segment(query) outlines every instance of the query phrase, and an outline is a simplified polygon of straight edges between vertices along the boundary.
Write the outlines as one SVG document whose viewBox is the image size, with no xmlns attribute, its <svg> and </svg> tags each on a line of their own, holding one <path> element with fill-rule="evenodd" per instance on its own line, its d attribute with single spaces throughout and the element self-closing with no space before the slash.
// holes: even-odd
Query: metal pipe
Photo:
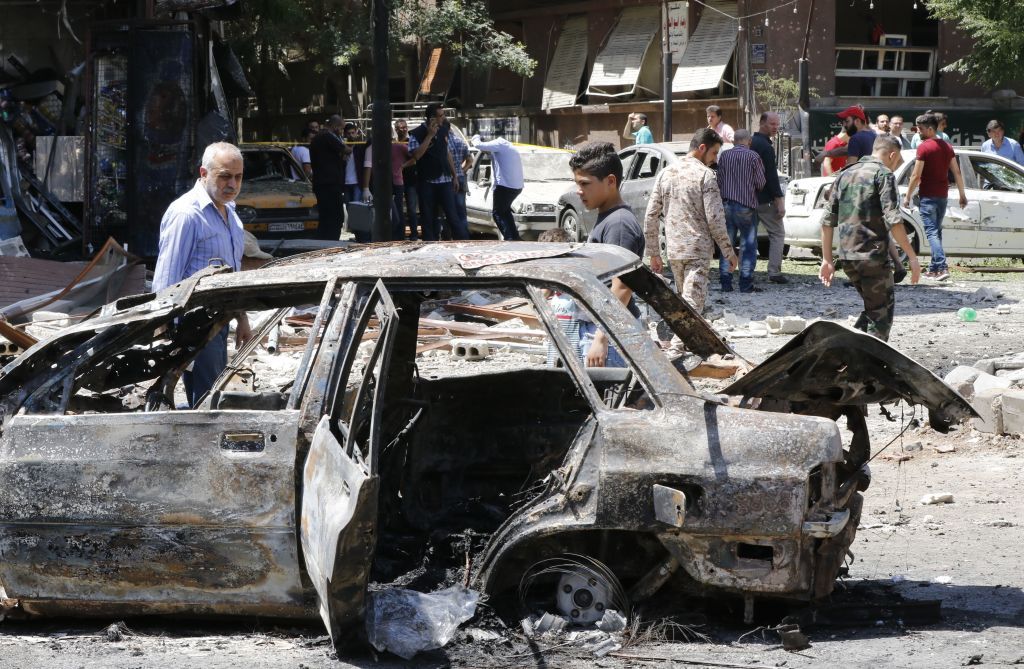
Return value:
<svg viewBox="0 0 1024 669">
<path fill-rule="evenodd" d="M 672 56 L 670 47 L 669 24 L 669 7 L 668 0 L 665 0 L 662 6 L 662 45 L 663 67 L 662 85 L 663 105 L 663 141 L 667 142 L 672 141 L 673 134 L 672 127 Z"/>
<path fill-rule="evenodd" d="M 391 240 L 392 178 L 391 146 L 392 142 L 391 124 L 392 114 L 389 89 L 389 38 L 390 0 L 373 0 L 373 53 L 374 75 L 374 100 L 372 114 L 373 165 L 372 172 L 372 189 L 374 200 L 374 214 L 371 239 L 375 242 Z"/>
</svg>

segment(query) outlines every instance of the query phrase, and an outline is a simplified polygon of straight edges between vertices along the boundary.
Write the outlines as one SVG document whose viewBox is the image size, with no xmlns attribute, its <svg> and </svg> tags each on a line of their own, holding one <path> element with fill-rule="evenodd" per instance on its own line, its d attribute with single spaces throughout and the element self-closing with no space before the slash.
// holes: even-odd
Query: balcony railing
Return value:
<svg viewBox="0 0 1024 669">
<path fill-rule="evenodd" d="M 921 47 L 902 47 L 871 45 L 836 45 L 836 94 L 842 96 L 846 95 L 876 97 L 927 97 L 932 95 L 938 49 Z"/>
</svg>

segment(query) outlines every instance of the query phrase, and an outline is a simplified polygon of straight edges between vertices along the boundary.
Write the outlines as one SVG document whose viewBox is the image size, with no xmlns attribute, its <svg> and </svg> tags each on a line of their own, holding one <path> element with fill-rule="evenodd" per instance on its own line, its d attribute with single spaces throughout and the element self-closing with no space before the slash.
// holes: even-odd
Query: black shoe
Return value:
<svg viewBox="0 0 1024 669">
<path fill-rule="evenodd" d="M 853 282 L 846 280 L 845 279 L 843 283 L 844 287 L 851 288 L 855 287 Z"/>
<path fill-rule="evenodd" d="M 731 292 L 734 290 L 733 289 L 732 285 L 726 284 L 721 284 L 720 288 L 721 292 Z"/>
<path fill-rule="evenodd" d="M 908 274 L 906 269 L 901 265 L 894 269 L 893 278 L 894 283 L 897 284 L 902 282 Z"/>
<path fill-rule="evenodd" d="M 768 278 L 770 282 L 778 284 L 786 284 L 790 283 L 789 279 L 783 275 L 777 275 L 775 276 L 769 276 Z"/>
<path fill-rule="evenodd" d="M 763 292 L 763 289 L 757 286 L 752 286 L 745 289 L 740 289 L 740 292 L 745 294 L 748 293 L 758 293 Z"/>
</svg>

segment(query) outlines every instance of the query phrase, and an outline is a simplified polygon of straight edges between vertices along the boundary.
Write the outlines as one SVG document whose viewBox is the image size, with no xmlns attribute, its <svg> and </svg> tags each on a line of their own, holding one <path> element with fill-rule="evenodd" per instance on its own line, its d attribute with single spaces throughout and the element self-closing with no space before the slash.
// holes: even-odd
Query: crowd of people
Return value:
<svg viewBox="0 0 1024 669">
<path fill-rule="evenodd" d="M 662 274 L 666 260 L 680 295 L 697 313 L 705 313 L 714 248 L 720 249 L 718 276 L 722 292 L 734 291 L 733 274 L 738 271 L 738 291 L 746 293 L 761 291 L 754 281 L 759 225 L 764 225 L 769 237 L 768 281 L 787 284 L 782 268 L 785 205 L 773 142 L 781 122 L 773 111 L 761 114 L 757 130 L 734 129 L 723 121 L 720 107 L 707 107 L 707 126 L 694 133 L 687 154 L 657 173 L 645 212 L 633 212 L 620 196 L 624 167 L 613 144 L 591 141 L 580 146 L 567 163 L 583 206 L 597 211 L 597 221 L 587 241 L 617 245 L 649 261 L 652 270 Z M 863 298 L 864 308 L 855 327 L 887 340 L 895 309 L 894 286 L 906 273 L 897 251 L 905 252 L 914 284 L 923 273 L 904 228 L 894 175 L 907 149 L 915 150 L 915 162 L 901 206 L 910 207 L 916 194 L 932 258 L 926 276 L 941 282 L 950 276 L 942 246 L 942 228 L 951 176 L 958 190 L 960 208 L 968 204 L 956 154 L 945 132 L 946 115 L 932 111 L 918 116 L 908 138 L 902 117 L 880 114 L 873 125 L 860 105 L 838 113 L 844 128 L 817 157 L 825 172 L 837 174 L 822 222 L 822 284 L 830 286 L 839 267 Z M 473 165 L 468 143 L 452 129 L 441 105 L 430 104 L 420 125 L 410 131 L 405 119 L 395 121 L 391 160 L 393 238 L 441 239 L 440 209 L 452 240 L 469 238 L 465 199 L 467 172 Z M 206 146 L 195 187 L 172 203 L 162 219 L 153 288 L 160 291 L 215 263 L 240 270 L 244 234 L 233 204 L 242 186 L 243 160 L 238 148 L 225 142 Z M 334 115 L 321 127 L 316 121 L 304 127 L 292 154 L 313 185 L 320 213 L 319 238 L 339 240 L 346 204 L 368 202 L 373 164 L 373 144 L 363 143 L 359 127 Z M 518 151 L 504 138 L 482 141 L 475 135 L 469 143 L 493 157 L 493 219 L 503 240 L 519 240 L 511 205 L 523 188 L 524 174 Z M 563 304 L 568 298 L 552 295 L 553 306 L 587 366 L 615 366 L 625 364 L 604 333 L 586 316 Z M 184 380 L 191 405 L 203 396 L 226 363 L 228 330 L 225 326 L 205 348 Z M 982 150 L 1024 164 L 1020 142 L 1007 137 L 1002 122 L 992 120 Z M 638 143 L 654 141 L 644 113 L 630 114 L 622 135 Z M 615 279 L 610 290 L 633 314 L 639 315 L 629 287 Z M 249 325 L 240 313 L 236 330 L 239 347 L 250 335 Z M 569 241 L 564 230 L 550 230 L 539 241 Z M 832 250 L 838 232 L 838 263 Z M 665 259 L 661 252 L 661 234 L 665 240 Z"/>
<path fill-rule="evenodd" d="M 391 240 L 419 240 L 434 241 L 443 238 L 461 240 L 469 237 L 466 199 L 468 174 L 474 163 L 470 147 L 461 134 L 453 131 L 442 104 L 428 104 L 422 123 L 410 131 L 407 119 L 394 120 L 391 150 L 391 179 L 392 183 Z M 345 218 L 345 207 L 354 203 L 370 204 L 372 197 L 373 146 L 371 142 L 365 141 L 359 126 L 334 115 L 322 127 L 315 120 L 303 127 L 292 153 L 312 182 L 319 209 L 318 239 L 338 240 Z M 521 160 L 513 145 L 502 137 L 483 142 L 475 135 L 470 141 L 478 151 L 491 153 L 493 170 L 492 217 L 503 240 L 519 240 L 511 205 L 523 188 L 524 180 Z M 356 232 L 357 241 L 370 241 L 364 233 Z"/>
</svg>

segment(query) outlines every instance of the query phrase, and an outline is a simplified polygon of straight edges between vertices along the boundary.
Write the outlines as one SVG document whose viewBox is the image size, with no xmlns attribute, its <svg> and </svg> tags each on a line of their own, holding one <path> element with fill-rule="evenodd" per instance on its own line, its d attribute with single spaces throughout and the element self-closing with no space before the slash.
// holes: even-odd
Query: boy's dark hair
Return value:
<svg viewBox="0 0 1024 669">
<path fill-rule="evenodd" d="M 698 149 L 703 144 L 709 149 L 716 145 L 723 145 L 723 139 L 717 132 L 709 128 L 702 128 L 695 132 L 691 140 L 690 147 L 691 151 Z"/>
<path fill-rule="evenodd" d="M 918 116 L 915 121 L 915 124 L 920 128 L 922 125 L 937 130 L 938 124 L 938 119 L 935 113 L 927 112 L 926 113 Z"/>
<path fill-rule="evenodd" d="M 616 189 L 622 183 L 623 169 L 621 161 L 611 143 L 607 142 L 592 141 L 583 144 L 570 159 L 569 163 L 570 169 L 603 179 L 609 175 L 614 175 L 616 179 Z"/>
<path fill-rule="evenodd" d="M 425 111 L 425 119 L 429 121 L 431 119 L 435 116 L 437 111 L 442 108 L 442 105 L 438 103 L 431 103 L 426 106 Z"/>
<path fill-rule="evenodd" d="M 567 231 L 561 228 L 555 228 L 553 229 L 546 230 L 538 236 L 538 242 L 551 243 L 567 243 L 573 241 Z"/>
</svg>

